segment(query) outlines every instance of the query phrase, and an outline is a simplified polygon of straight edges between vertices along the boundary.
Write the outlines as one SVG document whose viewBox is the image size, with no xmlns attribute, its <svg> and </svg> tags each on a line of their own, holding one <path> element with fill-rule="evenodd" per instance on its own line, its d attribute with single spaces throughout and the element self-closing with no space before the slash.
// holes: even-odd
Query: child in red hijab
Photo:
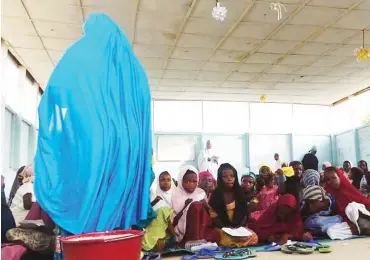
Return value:
<svg viewBox="0 0 370 260">
<path fill-rule="evenodd" d="M 362 195 L 358 189 L 350 183 L 341 170 L 334 167 L 329 167 L 325 169 L 324 177 L 326 184 L 325 189 L 328 193 L 334 195 L 336 200 L 335 211 L 338 215 L 341 215 L 344 219 L 348 218 L 346 216 L 345 210 L 348 204 L 352 202 L 356 202 L 365 206 L 368 211 L 370 211 L 370 201 L 366 197 Z"/>
<path fill-rule="evenodd" d="M 255 221 L 253 221 L 248 224 L 248 228 L 254 230 L 257 234 L 260 242 L 276 242 L 281 244 L 285 244 L 289 240 L 301 240 L 303 237 L 303 223 L 297 207 L 297 203 L 296 199 L 293 195 L 289 194 L 285 194 L 280 197 L 277 202 L 272 205 Z"/>
</svg>

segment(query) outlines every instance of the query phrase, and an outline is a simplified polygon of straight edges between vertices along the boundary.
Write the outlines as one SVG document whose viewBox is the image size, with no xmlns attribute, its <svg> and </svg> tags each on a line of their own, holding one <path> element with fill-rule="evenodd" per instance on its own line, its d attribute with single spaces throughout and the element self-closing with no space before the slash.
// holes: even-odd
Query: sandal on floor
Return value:
<svg viewBox="0 0 370 260">
<path fill-rule="evenodd" d="M 216 254 L 215 258 L 219 260 L 225 259 L 232 260 L 239 260 L 256 257 L 256 255 L 252 253 L 249 249 L 241 249 L 237 250 L 234 250 L 226 252 L 223 254 Z"/>
<path fill-rule="evenodd" d="M 280 251 L 282 247 L 282 245 L 278 243 L 271 243 L 273 244 L 264 247 L 264 248 L 256 250 L 256 252 L 267 252 Z"/>
<path fill-rule="evenodd" d="M 318 251 L 321 253 L 331 253 L 332 251 L 331 247 L 321 247 L 323 248 L 319 248 Z"/>
<path fill-rule="evenodd" d="M 315 248 L 311 247 L 302 247 L 294 245 L 283 245 L 281 249 L 281 251 L 287 254 L 310 254 L 314 252 Z"/>
</svg>

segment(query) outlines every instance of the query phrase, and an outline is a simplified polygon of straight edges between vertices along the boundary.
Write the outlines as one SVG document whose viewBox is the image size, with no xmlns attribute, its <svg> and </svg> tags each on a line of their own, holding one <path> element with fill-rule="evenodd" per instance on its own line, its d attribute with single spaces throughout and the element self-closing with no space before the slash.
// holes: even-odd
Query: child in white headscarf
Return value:
<svg viewBox="0 0 370 260">
<path fill-rule="evenodd" d="M 172 233 L 169 228 L 171 216 L 173 211 L 172 208 L 172 196 L 173 192 L 176 188 L 171 176 L 167 171 L 164 171 L 155 179 L 152 185 L 151 190 L 151 204 L 153 208 L 157 213 L 157 217 L 147 226 L 146 231 L 142 243 L 142 248 L 146 251 L 152 250 L 154 249 L 158 251 L 164 250 L 166 248 L 171 246 L 171 242 L 174 242 Z"/>
<path fill-rule="evenodd" d="M 179 188 L 174 191 L 172 198 L 172 206 L 174 210 L 172 218 L 173 219 L 172 223 L 177 242 L 182 245 L 189 241 L 204 239 L 210 242 L 220 242 L 220 236 L 218 232 L 212 229 L 212 220 L 208 213 L 209 209 L 205 192 L 202 189 L 198 188 L 198 183 L 199 179 L 197 170 L 192 166 L 186 166 L 180 170 L 178 181 Z M 192 221 L 187 221 L 190 217 Z"/>
</svg>

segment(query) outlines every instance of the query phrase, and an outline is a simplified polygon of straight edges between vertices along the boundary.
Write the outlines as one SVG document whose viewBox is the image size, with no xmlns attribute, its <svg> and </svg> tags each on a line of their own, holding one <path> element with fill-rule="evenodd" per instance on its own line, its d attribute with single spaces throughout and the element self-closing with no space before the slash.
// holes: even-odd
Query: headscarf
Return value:
<svg viewBox="0 0 370 260">
<path fill-rule="evenodd" d="M 301 183 L 304 187 L 311 186 L 320 185 L 320 175 L 318 171 L 311 169 L 304 171 L 301 181 Z"/>
<path fill-rule="evenodd" d="M 54 221 L 62 229 L 74 234 L 78 234 L 99 231 L 109 231 L 117 228 L 126 229 L 139 224 L 152 216 L 152 208 L 150 204 L 150 187 L 153 180 L 151 160 L 152 156 L 151 103 L 150 86 L 144 69 L 132 50 L 131 43 L 119 26 L 108 16 L 102 13 L 94 13 L 87 18 L 83 26 L 84 34 L 66 50 L 52 72 L 38 109 L 39 121 L 39 130 L 35 160 L 35 192 L 39 205 Z"/>
<path fill-rule="evenodd" d="M 312 153 L 308 153 L 303 157 L 302 161 L 302 165 L 305 170 L 312 169 L 318 171 L 318 166 L 319 162 L 316 156 Z"/>
<path fill-rule="evenodd" d="M 15 195 L 20 186 L 26 183 L 32 182 L 33 184 L 34 178 L 34 169 L 33 164 L 30 165 L 21 167 L 18 171 L 14 180 L 9 197 L 9 201 L 8 202 L 9 206 L 11 205 Z"/>
<path fill-rule="evenodd" d="M 171 179 L 171 188 L 167 191 L 163 191 L 160 187 L 160 178 L 162 174 L 166 174 L 171 175 L 166 171 L 164 172 L 163 172 L 157 177 L 155 179 L 152 185 L 151 192 L 151 196 L 150 200 L 152 201 L 155 200 L 156 196 L 157 197 L 163 198 L 162 199 L 165 204 L 162 203 L 163 205 L 159 207 L 157 207 L 157 209 L 164 206 L 168 206 L 168 207 L 172 208 L 172 196 L 174 189 L 175 191 L 176 186 L 172 178 Z"/>
<path fill-rule="evenodd" d="M 173 217 L 180 213 L 184 208 L 186 200 L 191 199 L 194 201 L 200 201 L 206 198 L 206 193 L 202 189 L 197 187 L 194 192 L 190 193 L 186 192 L 182 185 L 184 176 L 188 170 L 192 171 L 198 175 L 198 172 L 196 168 L 192 166 L 186 166 L 181 168 L 178 177 L 178 188 L 174 190 L 172 197 L 172 208 L 174 209 L 174 213 Z M 187 214 L 187 210 L 189 206 L 184 210 L 182 217 L 179 220 L 177 225 L 174 229 L 176 237 L 176 241 L 181 242 L 186 232 Z M 199 176 L 198 179 L 199 182 Z"/>
<path fill-rule="evenodd" d="M 29 182 L 33 182 L 34 178 L 33 179 L 34 175 L 34 165 L 32 164 L 24 168 L 23 172 L 19 175 L 23 177 L 22 182 L 22 184 L 29 183 Z"/>
<path fill-rule="evenodd" d="M 206 176 L 211 178 L 214 184 L 215 185 L 216 185 L 216 181 L 212 174 L 208 171 L 202 171 L 204 172 L 200 172 L 199 175 L 199 182 Z"/>
<path fill-rule="evenodd" d="M 210 207 L 216 212 L 224 227 L 240 227 L 246 219 L 247 213 L 247 207 L 246 202 L 244 199 L 244 195 L 238 180 L 237 173 L 236 169 L 231 165 L 227 163 L 221 165 L 218 170 L 217 183 L 217 187 L 212 193 L 209 203 Z M 229 169 L 233 171 L 235 178 L 234 185 L 232 189 L 234 195 L 235 203 L 235 207 L 232 221 L 230 220 L 227 212 L 226 204 L 224 198 L 225 187 L 223 181 L 223 170 Z"/>
<path fill-rule="evenodd" d="M 10 206 L 15 195 L 17 191 L 22 184 L 22 180 L 20 175 L 24 170 L 26 167 L 27 166 L 23 166 L 19 168 L 14 179 L 9 196 L 8 202 L 9 206 Z"/>
<path fill-rule="evenodd" d="M 322 201 L 328 199 L 330 199 L 328 193 L 320 186 L 315 185 L 315 186 L 310 185 L 310 186 L 305 187 L 302 191 L 302 195 L 301 199 L 302 201 L 307 200 L 318 200 Z"/>
<path fill-rule="evenodd" d="M 188 199 L 192 199 L 194 201 L 199 201 L 206 198 L 206 196 L 205 192 L 201 189 L 197 187 L 194 191 L 193 193 L 187 193 L 183 187 L 182 182 L 183 182 L 183 178 L 186 173 L 188 170 L 192 171 L 197 174 L 198 178 L 198 182 L 199 180 L 198 172 L 196 168 L 192 166 L 184 166 L 186 167 L 182 167 L 179 173 L 178 178 L 178 188 L 174 190 L 172 197 L 172 206 L 176 214 L 180 212 L 181 212 L 185 205 L 185 201 Z"/>
<path fill-rule="evenodd" d="M 256 181 L 256 175 L 252 172 L 248 172 L 250 173 L 246 173 L 241 176 L 241 180 L 243 180 L 243 178 L 247 177 L 251 177 L 255 183 Z"/>
<path fill-rule="evenodd" d="M 326 168 L 332 166 L 330 162 L 326 161 L 322 164 L 326 167 Z"/>
<path fill-rule="evenodd" d="M 260 241 L 267 241 L 271 235 L 280 235 L 284 233 L 290 234 L 292 240 L 301 240 L 303 233 L 303 223 L 297 207 L 297 200 L 292 194 L 286 194 L 279 197 L 278 201 L 273 204 L 266 210 L 263 213 L 256 221 L 250 223 L 248 227 L 256 232 L 258 237 Z M 284 221 L 280 221 L 277 217 L 277 210 L 279 206 L 286 206 L 294 209 L 295 211 L 292 217 Z"/>
<path fill-rule="evenodd" d="M 356 189 L 344 175 L 342 171 L 336 168 L 336 172 L 340 180 L 340 186 L 336 189 L 327 184 L 325 186 L 325 190 L 330 194 L 334 195 L 336 200 L 335 203 L 335 210 L 336 214 L 341 215 L 344 219 L 348 218 L 346 216 L 345 209 L 350 202 L 356 202 L 362 204 L 370 211 L 370 201 L 360 193 L 360 191 Z"/>
</svg>

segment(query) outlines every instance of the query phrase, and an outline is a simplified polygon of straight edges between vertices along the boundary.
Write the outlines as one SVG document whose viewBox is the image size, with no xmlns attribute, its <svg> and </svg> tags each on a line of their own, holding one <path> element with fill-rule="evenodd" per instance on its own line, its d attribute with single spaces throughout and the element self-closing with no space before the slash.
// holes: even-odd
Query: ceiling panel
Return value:
<svg viewBox="0 0 370 260">
<path fill-rule="evenodd" d="M 140 57 L 157 58 L 163 58 L 167 57 L 168 54 L 170 49 L 169 46 L 164 45 L 150 45 L 138 44 L 134 44 L 133 49 L 135 51 L 136 55 Z"/>
<path fill-rule="evenodd" d="M 44 0 L 22 0 L 24 3 L 30 16 L 35 20 L 40 20 L 56 22 L 65 22 L 77 24 L 81 23 L 81 9 L 77 6 L 64 4 L 59 2 Z"/>
<path fill-rule="evenodd" d="M 306 44 L 297 50 L 296 49 L 295 54 L 308 55 L 321 55 L 326 52 L 335 48 L 336 48 L 336 45 L 332 44 L 313 43 L 306 43 Z"/>
<path fill-rule="evenodd" d="M 3 34 L 2 36 L 6 37 L 6 40 L 15 48 L 35 49 L 43 49 L 43 46 L 41 41 L 39 37 L 35 36 L 30 36 L 18 34 Z"/>
<path fill-rule="evenodd" d="M 204 71 L 224 72 L 229 72 L 235 69 L 237 65 L 238 64 L 233 63 L 221 62 L 215 62 L 209 61 L 211 62 L 207 62 L 203 68 Z"/>
<path fill-rule="evenodd" d="M 240 51 L 249 52 L 255 49 L 259 46 L 260 42 L 260 40 L 251 38 L 244 38 L 228 37 L 224 43 L 220 48 L 220 49 L 227 50 L 233 50 Z"/>
<path fill-rule="evenodd" d="M 188 48 L 176 47 L 172 55 L 172 58 L 185 59 L 201 61 L 204 61 L 208 59 L 211 55 L 213 51 L 212 49 L 191 48 Z"/>
<path fill-rule="evenodd" d="M 330 28 L 326 30 L 314 39 L 312 40 L 313 42 L 326 43 L 335 43 L 342 42 L 346 39 L 352 36 L 357 32 L 353 30 L 340 29 Z"/>
<path fill-rule="evenodd" d="M 305 65 L 309 63 L 313 62 L 318 58 L 317 56 L 305 55 L 301 55 L 291 54 L 293 55 L 289 55 L 281 61 L 281 64 L 294 65 Z"/>
<path fill-rule="evenodd" d="M 247 52 L 236 51 L 226 50 L 218 50 L 212 57 L 210 60 L 210 61 L 223 62 L 239 62 L 243 60 L 248 54 Z"/>
<path fill-rule="evenodd" d="M 170 59 L 168 62 L 167 68 L 171 70 L 199 70 L 202 64 L 202 63 L 198 61 L 188 60 L 174 59 Z"/>
<path fill-rule="evenodd" d="M 273 32 L 277 25 L 275 24 L 251 23 L 253 22 L 243 22 L 239 24 L 239 25 L 233 32 L 231 35 L 233 37 L 248 38 L 261 39 L 265 39 L 269 34 Z"/>
<path fill-rule="evenodd" d="M 336 18 L 340 16 L 344 11 L 339 9 L 322 8 L 316 7 L 306 7 L 288 22 L 291 24 L 300 25 L 308 25 L 321 26 L 326 25 L 330 23 Z"/>
<path fill-rule="evenodd" d="M 21 0 L 2 0 L 1 3 L 1 12 L 2 16 L 17 17 L 19 17 L 28 19 L 28 16 L 26 10 L 25 10 Z"/>
<path fill-rule="evenodd" d="M 68 47 L 74 43 L 74 40 L 58 38 L 41 37 L 46 49 L 51 50 L 58 50 L 63 51 L 67 49 Z"/>
<path fill-rule="evenodd" d="M 248 63 L 271 64 L 275 63 L 280 57 L 281 59 L 281 55 L 277 54 L 258 53 L 257 53 L 255 53 L 246 60 L 246 63 Z"/>
<path fill-rule="evenodd" d="M 353 5 L 359 2 L 357 1 L 359 0 L 334 0 L 336 1 L 328 0 L 314 0 L 310 1 L 309 5 L 318 6 L 328 7 L 337 8 L 349 8 Z"/>
<path fill-rule="evenodd" d="M 265 53 L 269 53 L 284 54 L 288 53 L 301 43 L 300 42 L 290 41 L 284 41 L 268 40 L 259 50 L 259 51 Z"/>
<path fill-rule="evenodd" d="M 26 18 L 12 17 L 2 16 L 1 19 L 1 30 L 2 28 L 1 34 L 2 36 L 18 34 L 16 35 L 38 36 L 30 20 Z M 14 28 L 18 28 L 15 32 Z"/>
<path fill-rule="evenodd" d="M 36 28 L 39 35 L 42 36 L 55 38 L 59 38 L 70 39 L 74 40 L 81 36 L 82 34 L 82 25 L 80 24 L 67 24 L 54 22 L 44 21 L 35 21 L 33 22 Z"/>
<path fill-rule="evenodd" d="M 221 4 L 228 8 L 228 16 L 224 22 L 213 20 L 211 13 L 216 1 L 197 0 L 190 11 L 192 0 L 142 0 L 138 1 L 120 0 L 86 0 L 82 1 L 70 0 L 53 1 L 45 0 L 24 0 L 27 12 L 19 0 L 3 0 L 2 5 L 2 37 L 41 84 L 45 84 L 54 66 L 63 54 L 66 48 L 82 35 L 82 24 L 89 14 L 96 12 L 106 12 L 123 29 L 132 43 L 134 52 L 145 68 L 152 91 L 153 98 L 258 101 L 260 95 L 267 94 L 269 102 L 288 102 L 328 104 L 353 93 L 370 84 L 370 62 L 357 62 L 353 50 L 362 45 L 362 30 L 368 28 L 365 33 L 366 39 L 370 37 L 370 0 L 313 0 L 309 1 L 295 0 L 286 0 L 282 1 L 288 11 L 282 13 L 282 19 L 278 21 L 277 12 L 270 10 L 271 1 L 263 0 L 222 0 Z"/>
<path fill-rule="evenodd" d="M 283 40 L 290 41 L 288 40 L 295 41 L 303 41 L 307 39 L 310 35 L 321 29 L 321 27 L 315 26 L 311 26 L 291 25 L 286 25 L 272 37 L 272 39 L 279 40 Z"/>
<path fill-rule="evenodd" d="M 143 44 L 167 45 L 169 45 L 169 46 L 174 44 L 176 38 L 176 34 L 174 33 L 167 32 L 163 31 L 158 31 L 146 29 L 137 29 L 135 33 L 135 39 L 134 43 Z"/>
<path fill-rule="evenodd" d="M 323 56 L 312 64 L 311 66 L 316 67 L 332 67 L 337 65 L 347 59 L 347 57 L 337 56 Z"/>
<path fill-rule="evenodd" d="M 345 16 L 336 23 L 335 27 L 345 28 L 349 29 L 362 30 L 370 26 L 369 13 L 368 11 L 358 10 L 353 10 L 355 11 L 351 11 Z"/>
<path fill-rule="evenodd" d="M 177 46 L 184 47 L 212 48 L 214 48 L 219 40 L 220 40 L 220 37 L 214 37 L 203 35 L 186 34 L 182 34 L 179 39 Z"/>
</svg>

